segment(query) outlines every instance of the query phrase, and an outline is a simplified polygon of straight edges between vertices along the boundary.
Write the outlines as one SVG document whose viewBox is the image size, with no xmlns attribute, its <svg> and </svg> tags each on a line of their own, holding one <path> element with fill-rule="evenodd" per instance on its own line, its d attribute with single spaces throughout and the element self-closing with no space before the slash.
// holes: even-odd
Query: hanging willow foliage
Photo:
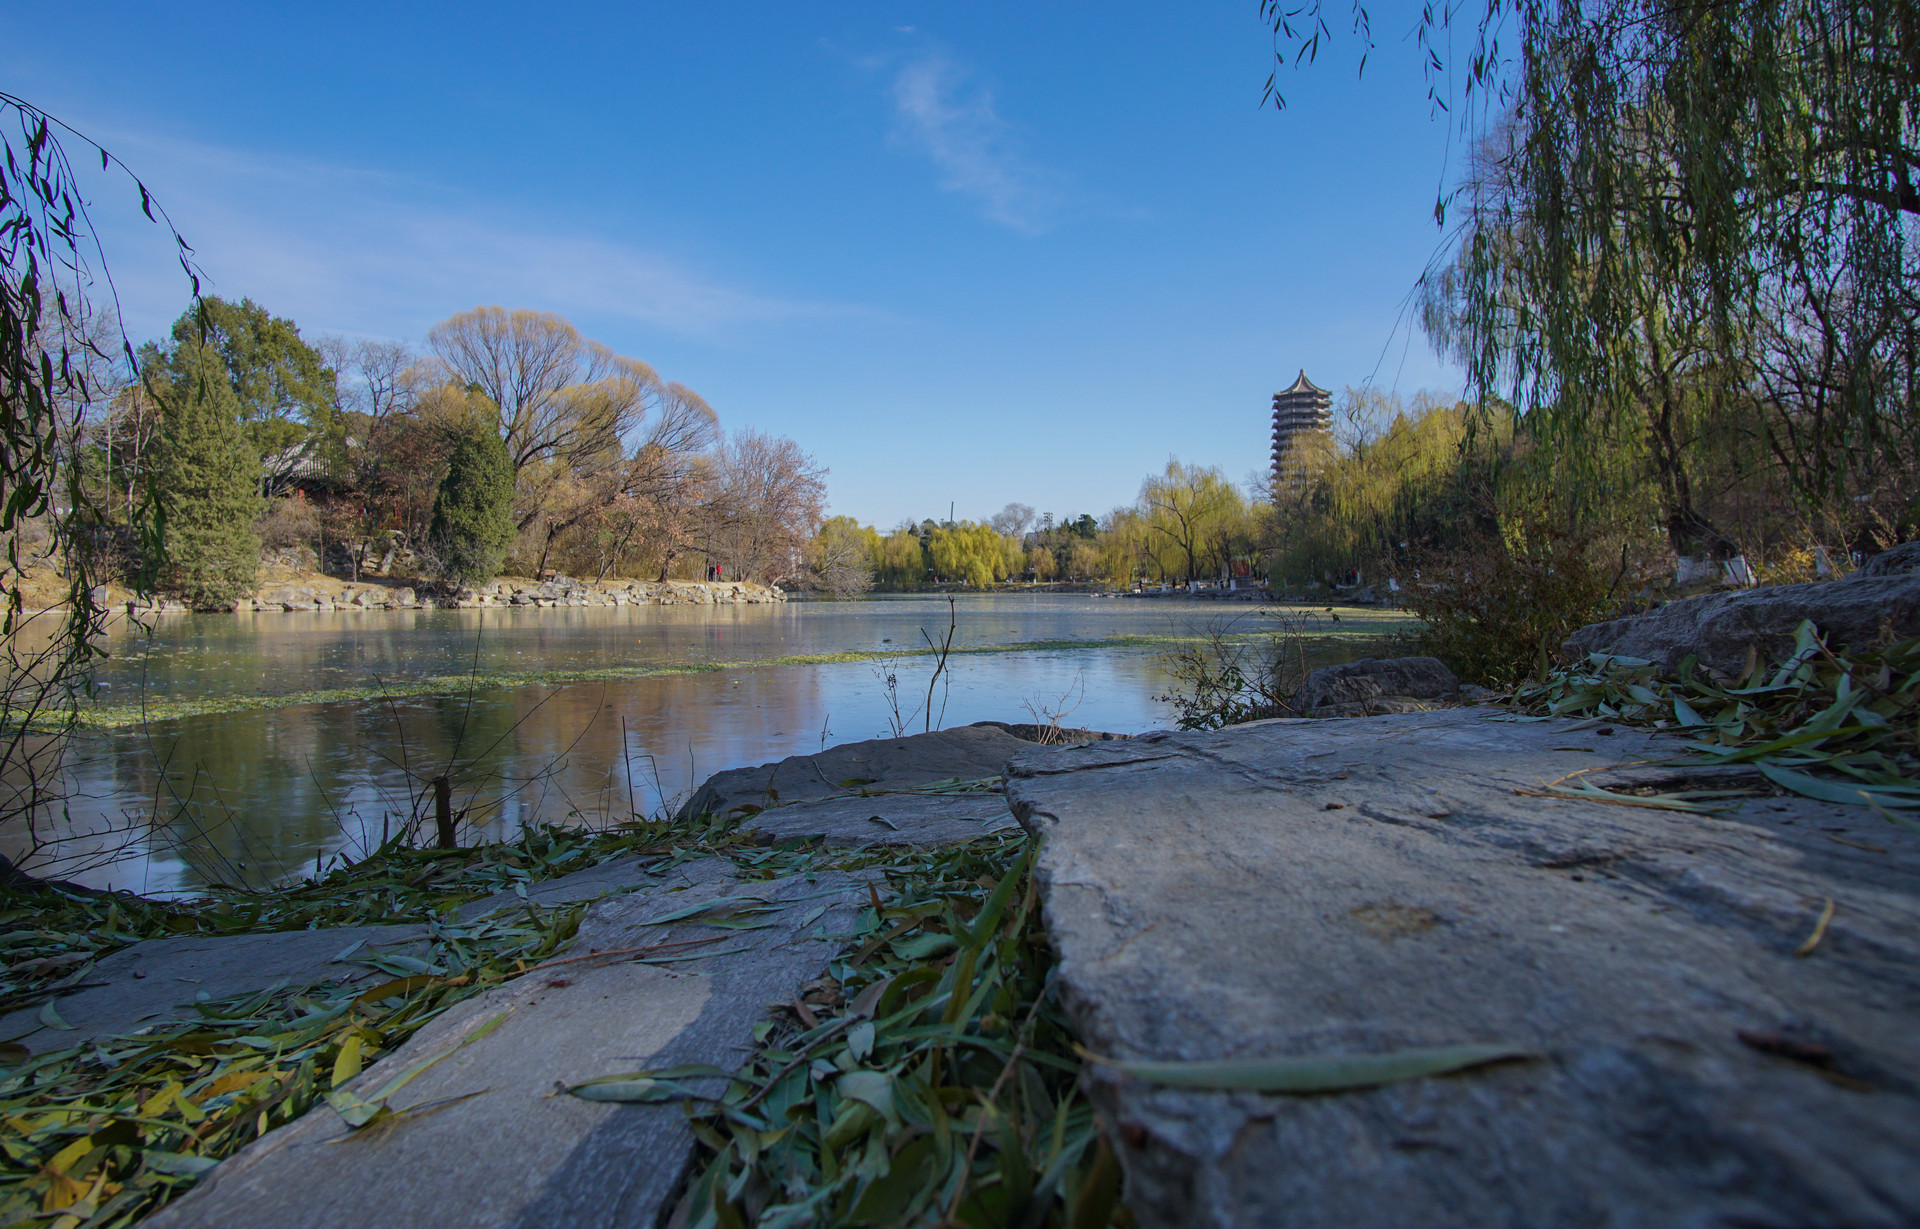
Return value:
<svg viewBox="0 0 1920 1229">
<path fill-rule="evenodd" d="M 1474 137 L 1476 153 L 1461 188 L 1437 202 L 1436 217 L 1453 212 L 1458 245 L 1451 264 L 1428 277 L 1428 331 L 1463 363 L 1472 393 L 1517 405 L 1538 436 L 1581 456 L 1640 451 L 1661 492 L 1667 535 L 1676 549 L 1724 552 L 1736 545 L 1703 514 L 1699 471 L 1716 431 L 1734 425 L 1814 532 L 1857 538 L 1911 533 L 1919 440 L 1913 406 L 1920 383 L 1920 263 L 1915 257 L 1920 159 L 1920 9 L 1903 0 L 1492 0 L 1460 11 L 1428 5 L 1418 26 L 1434 98 Z M 1313 59 L 1329 34 L 1319 0 L 1264 2 L 1281 59 Z M 1462 18 L 1475 24 L 1464 65 L 1447 62 L 1451 24 Z M 1367 10 L 1354 6 L 1355 33 L 1368 39 Z"/>
<path fill-rule="evenodd" d="M 0 825 L 7 825 L 11 858 L 0 854 L 0 885 L 18 877 L 15 861 L 32 862 L 50 843 L 46 825 L 61 816 L 61 739 L 42 736 L 69 728 L 77 715 L 74 696 L 86 686 L 106 612 L 92 599 L 97 573 L 88 530 L 104 519 L 83 482 L 82 437 L 87 409 L 103 395 L 90 372 L 119 360 L 138 378 L 133 349 L 121 331 L 116 355 L 103 337 L 101 309 L 114 295 L 67 144 L 98 157 L 102 174 L 118 166 L 106 150 L 26 101 L 0 92 L 0 783 Z M 28 521 L 49 522 L 49 544 L 38 551 L 61 567 L 66 585 L 64 609 L 44 617 L 59 624 L 50 634 L 21 635 L 29 619 L 21 581 L 36 549 L 23 545 Z M 188 248 L 142 182 L 128 174 L 147 218 L 167 227 L 197 300 L 200 283 Z M 150 557 L 159 556 L 158 522 L 147 525 Z"/>
<path fill-rule="evenodd" d="M 17 577 L 23 567 L 16 530 L 24 520 L 53 512 L 63 531 L 83 522 L 90 509 L 74 452 L 78 413 L 101 391 L 90 386 L 88 358 L 111 360 L 91 328 L 98 291 L 113 298 L 102 255 L 63 137 L 98 157 L 102 173 L 117 165 L 106 150 L 24 100 L 0 92 L 0 123 L 12 121 L 11 129 L 0 129 L 0 531 L 7 569 Z M 88 598 L 90 579 L 83 551 L 75 551 L 72 533 L 55 534 L 55 547 L 68 550 L 71 620 L 75 625 L 76 655 L 85 656 L 88 630 L 96 613 Z M 186 245 L 144 185 L 129 175 L 146 217 L 167 227 L 177 246 L 180 264 L 197 298 L 200 282 Z M 5 600 L 4 633 L 11 637 L 23 603 L 17 584 L 0 590 Z M 137 374 L 134 351 L 124 335 L 119 336 L 120 358 Z"/>
</svg>

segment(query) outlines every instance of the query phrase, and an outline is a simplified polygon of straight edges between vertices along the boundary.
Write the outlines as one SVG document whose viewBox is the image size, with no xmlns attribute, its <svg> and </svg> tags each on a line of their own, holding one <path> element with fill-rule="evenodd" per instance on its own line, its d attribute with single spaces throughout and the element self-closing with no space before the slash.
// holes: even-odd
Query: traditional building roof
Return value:
<svg viewBox="0 0 1920 1229">
<path fill-rule="evenodd" d="M 1305 376 L 1304 369 L 1300 369 L 1297 379 L 1291 386 L 1281 392 L 1278 396 L 1301 393 L 1330 397 L 1329 391 L 1316 386 Z"/>
</svg>

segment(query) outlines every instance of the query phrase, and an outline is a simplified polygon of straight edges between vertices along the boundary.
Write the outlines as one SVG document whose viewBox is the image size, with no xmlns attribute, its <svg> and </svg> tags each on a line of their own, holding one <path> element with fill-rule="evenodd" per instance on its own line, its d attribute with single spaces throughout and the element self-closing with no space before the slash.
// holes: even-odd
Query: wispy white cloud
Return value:
<svg viewBox="0 0 1920 1229">
<path fill-rule="evenodd" d="M 412 337 L 452 312 L 483 302 L 532 307 L 711 341 L 751 328 L 873 314 L 855 306 L 787 299 L 730 284 L 653 249 L 585 229 L 570 229 L 522 210 L 463 198 L 446 187 L 401 175 L 120 133 L 109 134 L 111 147 L 139 169 L 194 249 L 214 294 L 250 295 L 318 330 Z M 95 209 L 104 227 L 129 324 L 149 333 L 178 313 L 186 297 L 185 282 L 163 252 L 165 239 L 124 208 Z"/>
<path fill-rule="evenodd" d="M 925 154 L 941 172 L 941 188 L 976 199 L 988 220 L 1031 235 L 1046 229 L 1057 219 L 1067 199 L 1060 176 L 1031 163 L 1018 152 L 1009 124 L 998 114 L 991 91 L 979 86 L 969 88 L 963 73 L 945 57 L 928 54 L 899 68 L 891 85 L 897 140 Z"/>
</svg>

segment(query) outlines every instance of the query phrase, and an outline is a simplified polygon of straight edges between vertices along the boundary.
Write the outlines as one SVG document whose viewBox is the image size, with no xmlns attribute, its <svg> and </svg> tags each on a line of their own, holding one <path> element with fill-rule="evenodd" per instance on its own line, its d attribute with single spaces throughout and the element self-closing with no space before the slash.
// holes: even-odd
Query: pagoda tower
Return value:
<svg viewBox="0 0 1920 1229">
<path fill-rule="evenodd" d="M 1295 382 L 1272 398 L 1272 478 L 1276 498 L 1300 494 L 1313 476 L 1325 447 L 1316 447 L 1315 434 L 1324 438 L 1331 430 L 1331 393 L 1313 384 L 1301 370 Z"/>
</svg>

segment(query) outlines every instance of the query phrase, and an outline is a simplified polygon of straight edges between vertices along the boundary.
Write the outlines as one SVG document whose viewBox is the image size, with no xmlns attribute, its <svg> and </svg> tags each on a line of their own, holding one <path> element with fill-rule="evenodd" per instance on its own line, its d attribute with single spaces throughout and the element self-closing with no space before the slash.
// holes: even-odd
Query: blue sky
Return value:
<svg viewBox="0 0 1920 1229">
<path fill-rule="evenodd" d="M 886 527 L 908 516 L 984 517 L 1012 499 L 1063 515 L 1124 504 L 1171 454 L 1243 477 L 1265 464 L 1267 399 L 1303 366 L 1319 384 L 1451 389 L 1459 380 L 1402 316 L 1405 296 L 1440 242 L 1430 211 L 1448 167 L 1448 121 L 1430 117 L 1407 6 L 1375 8 L 1376 50 L 1359 80 L 1349 38 L 1312 68 L 1282 75 L 1287 111 L 1260 108 L 1272 50 L 1255 1 L 1204 4 L 882 3 L 806 4 L 6 4 L 5 86 L 99 138 L 148 182 L 195 249 L 215 294 L 252 297 L 315 332 L 422 340 L 433 322 L 481 302 L 549 310 L 705 395 L 728 424 L 792 435 L 830 469 L 831 509 Z M 185 286 L 131 195 L 108 180 L 92 197 L 134 339 L 159 334 L 185 304 Z"/>
</svg>

